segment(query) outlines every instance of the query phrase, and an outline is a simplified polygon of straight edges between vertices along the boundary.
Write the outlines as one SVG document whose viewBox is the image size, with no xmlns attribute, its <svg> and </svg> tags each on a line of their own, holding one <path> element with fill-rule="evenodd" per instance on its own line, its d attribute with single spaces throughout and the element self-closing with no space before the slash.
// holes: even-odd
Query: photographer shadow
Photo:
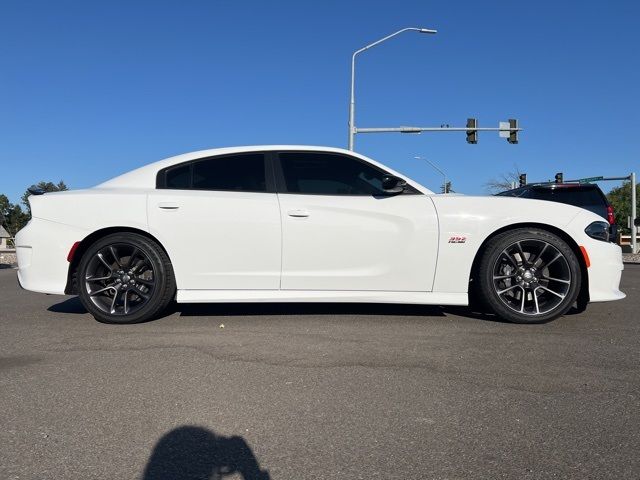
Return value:
<svg viewBox="0 0 640 480">
<path fill-rule="evenodd" d="M 205 428 L 194 426 L 181 426 L 165 434 L 157 443 L 145 468 L 143 480 L 197 480 L 220 479 L 232 475 L 239 474 L 243 480 L 270 480 L 269 472 L 261 469 L 251 449 L 242 437 L 230 437 L 218 436 L 213 432 Z"/>
</svg>

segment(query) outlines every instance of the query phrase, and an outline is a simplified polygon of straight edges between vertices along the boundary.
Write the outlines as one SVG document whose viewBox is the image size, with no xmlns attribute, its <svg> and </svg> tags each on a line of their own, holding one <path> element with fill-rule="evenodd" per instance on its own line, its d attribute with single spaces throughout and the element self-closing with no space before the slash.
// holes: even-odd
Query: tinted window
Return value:
<svg viewBox="0 0 640 480">
<path fill-rule="evenodd" d="M 188 189 L 234 191 L 266 192 L 265 162 L 264 155 L 260 153 L 243 154 L 215 157 L 199 160 L 167 169 L 164 173 L 160 172 L 158 179 L 158 187 L 172 189 Z"/>
<path fill-rule="evenodd" d="M 258 153 L 227 156 L 208 159 L 195 162 L 193 166 L 193 176 L 192 185 L 194 189 L 262 192 L 266 191 L 266 184 L 264 155 Z"/>
<path fill-rule="evenodd" d="M 532 189 L 527 191 L 522 197 L 536 199 L 553 201 L 568 204 L 589 210 L 600 215 L 606 216 L 606 204 L 604 199 L 599 190 L 594 188 L 590 189 L 576 188 L 566 187 L 568 188 L 542 189 Z"/>
<path fill-rule="evenodd" d="M 166 188 L 175 189 L 189 189 L 191 181 L 191 168 L 190 164 L 170 168 L 166 172 Z"/>
<path fill-rule="evenodd" d="M 603 206 L 605 205 L 604 201 L 599 192 L 594 189 L 587 190 L 570 188 L 557 188 L 555 189 L 533 189 L 528 192 L 522 197 L 549 200 L 579 206 L 587 205 L 598 206 Z"/>
<path fill-rule="evenodd" d="M 382 179 L 387 173 L 354 158 L 338 154 L 307 152 L 289 152 L 280 154 L 280 158 L 286 186 L 288 192 L 293 193 L 332 195 L 383 195 Z"/>
</svg>

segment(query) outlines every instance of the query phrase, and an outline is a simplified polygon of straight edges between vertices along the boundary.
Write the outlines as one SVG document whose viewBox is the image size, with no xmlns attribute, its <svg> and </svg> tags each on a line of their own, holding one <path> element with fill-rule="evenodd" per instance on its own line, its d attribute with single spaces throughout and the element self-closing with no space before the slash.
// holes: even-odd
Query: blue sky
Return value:
<svg viewBox="0 0 640 480">
<path fill-rule="evenodd" d="M 511 145 L 493 133 L 481 133 L 478 145 L 467 145 L 464 134 L 358 135 L 355 150 L 384 162 L 435 190 L 441 177 L 430 167 L 413 159 L 415 155 L 427 156 L 447 172 L 456 191 L 482 195 L 485 181 L 517 166 L 533 180 L 544 180 L 563 170 L 566 176 L 623 175 L 639 168 L 640 54 L 640 3 L 632 1 L 441 2 L 429 1 L 152 1 L 5 1 L 0 4 L 0 191 L 14 200 L 33 182 L 64 180 L 72 188 L 88 187 L 148 162 L 188 151 L 222 146 L 277 143 L 346 146 L 350 54 L 353 50 L 407 25 L 438 28 L 438 36 L 407 33 L 360 55 L 357 66 L 357 126 L 464 125 L 467 117 L 477 117 L 481 126 L 497 126 L 497 122 L 515 116 L 523 128 L 519 145 Z"/>
</svg>

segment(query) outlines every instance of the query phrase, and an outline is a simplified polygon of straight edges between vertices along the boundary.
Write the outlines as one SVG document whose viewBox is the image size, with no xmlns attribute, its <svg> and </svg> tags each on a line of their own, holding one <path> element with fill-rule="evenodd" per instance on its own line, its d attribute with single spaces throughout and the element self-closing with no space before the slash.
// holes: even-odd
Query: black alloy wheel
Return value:
<svg viewBox="0 0 640 480">
<path fill-rule="evenodd" d="M 576 255 L 563 239 L 552 233 L 539 229 L 518 229 L 500 234 L 490 240 L 484 251 L 479 270 L 479 285 L 482 297 L 493 311 L 502 318 L 517 323 L 538 323 L 551 320 L 565 313 L 576 301 L 581 285 L 581 271 Z"/>
<path fill-rule="evenodd" d="M 144 236 L 132 233 L 119 233 L 106 236 L 89 247 L 81 259 L 77 276 L 81 301 L 85 307 L 99 321 L 107 323 L 134 323 L 144 321 L 152 318 L 165 309 L 175 294 L 175 282 L 170 261 L 162 248 L 154 241 Z"/>
</svg>

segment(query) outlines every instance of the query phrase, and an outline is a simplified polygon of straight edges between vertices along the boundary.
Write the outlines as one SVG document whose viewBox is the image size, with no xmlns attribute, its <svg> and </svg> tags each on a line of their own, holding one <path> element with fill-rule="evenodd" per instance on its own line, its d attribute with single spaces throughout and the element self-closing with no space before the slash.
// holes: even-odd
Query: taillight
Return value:
<svg viewBox="0 0 640 480">
<path fill-rule="evenodd" d="M 76 251 L 78 248 L 81 242 L 80 241 L 76 241 L 72 246 L 69 252 L 67 257 L 67 261 L 70 263 L 73 261 Z"/>
<path fill-rule="evenodd" d="M 607 205 L 607 219 L 609 224 L 611 225 L 615 224 L 615 217 L 613 208 L 610 204 L 608 207 Z"/>
</svg>

